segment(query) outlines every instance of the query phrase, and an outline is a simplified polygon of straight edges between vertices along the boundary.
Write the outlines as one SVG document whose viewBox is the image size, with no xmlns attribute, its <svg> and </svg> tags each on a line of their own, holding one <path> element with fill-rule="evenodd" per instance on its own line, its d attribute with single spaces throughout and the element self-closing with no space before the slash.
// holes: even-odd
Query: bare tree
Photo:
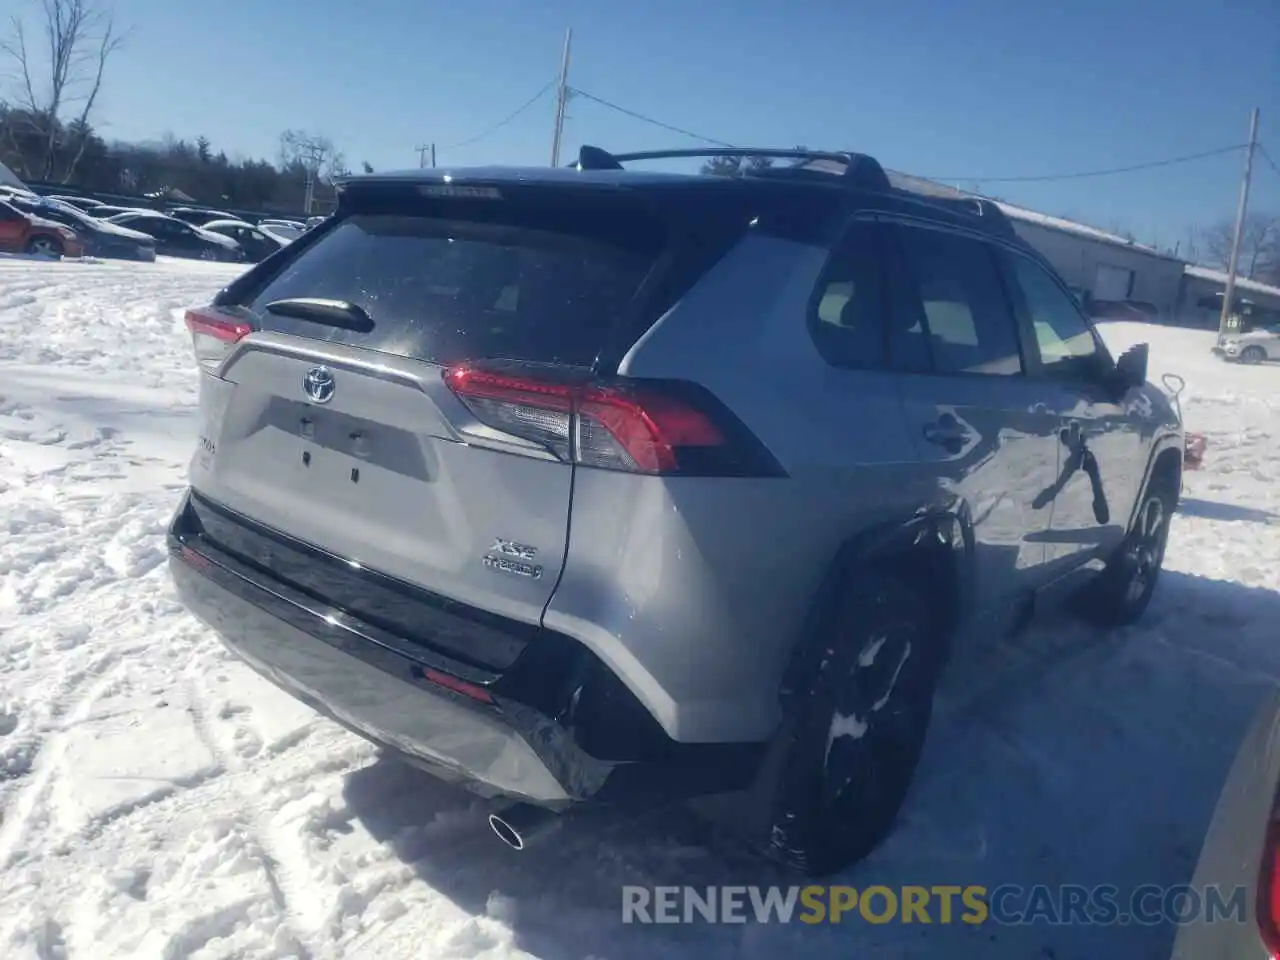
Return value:
<svg viewBox="0 0 1280 960">
<path fill-rule="evenodd" d="M 40 0 L 39 37 L 30 39 L 22 18 L 16 15 L 11 18 L 9 36 L 0 40 L 0 54 L 13 65 L 17 82 L 17 106 L 24 111 L 42 142 L 36 174 L 40 179 L 51 179 L 57 163 L 59 132 L 72 133 L 77 141 L 74 154 L 67 163 L 64 181 L 70 179 L 83 154 L 89 129 L 89 119 L 99 95 L 108 61 L 121 46 L 125 36 L 117 29 L 112 12 L 97 0 Z"/>
<path fill-rule="evenodd" d="M 1252 280 L 1273 275 L 1280 266 L 1280 216 L 1259 210 L 1246 216 L 1242 229 L 1238 267 L 1239 274 Z M 1192 241 L 1198 253 L 1202 252 L 1209 265 L 1226 269 L 1229 263 L 1234 233 L 1234 221 L 1224 220 L 1206 229 L 1197 232 Z"/>
</svg>

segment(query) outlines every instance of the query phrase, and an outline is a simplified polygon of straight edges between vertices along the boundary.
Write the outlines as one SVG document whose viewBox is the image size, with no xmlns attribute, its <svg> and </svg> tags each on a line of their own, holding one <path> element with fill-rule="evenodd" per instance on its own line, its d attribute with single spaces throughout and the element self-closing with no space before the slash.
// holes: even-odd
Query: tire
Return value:
<svg viewBox="0 0 1280 960">
<path fill-rule="evenodd" d="M 1129 625 L 1140 619 L 1149 605 L 1159 578 L 1166 549 L 1170 522 L 1175 505 L 1175 496 L 1167 477 L 1157 476 L 1145 492 L 1132 527 L 1091 590 L 1087 591 L 1083 599 L 1082 611 L 1086 619 L 1101 627 L 1117 627 Z"/>
<path fill-rule="evenodd" d="M 60 240 L 55 237 L 44 235 L 37 235 L 29 240 L 26 246 L 26 252 L 33 255 L 60 258 L 63 254 L 64 248 Z"/>
<path fill-rule="evenodd" d="M 1256 345 L 1252 345 L 1245 348 L 1240 355 L 1240 362 L 1248 364 L 1257 364 L 1266 360 L 1267 356 L 1266 351 L 1261 347 Z"/>
<path fill-rule="evenodd" d="M 809 672 L 808 682 L 798 689 L 794 711 L 785 724 L 783 756 L 768 802 L 767 835 L 762 840 L 762 854 L 815 877 L 835 872 L 867 856 L 889 832 L 911 784 L 926 738 L 940 663 L 941 646 L 926 597 L 897 577 L 865 573 L 841 602 L 819 661 Z"/>
</svg>

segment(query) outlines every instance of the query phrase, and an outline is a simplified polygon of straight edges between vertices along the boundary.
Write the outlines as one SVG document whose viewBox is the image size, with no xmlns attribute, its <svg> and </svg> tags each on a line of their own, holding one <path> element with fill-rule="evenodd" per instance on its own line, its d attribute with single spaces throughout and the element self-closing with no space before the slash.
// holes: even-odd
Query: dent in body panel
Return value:
<svg viewBox="0 0 1280 960">
<path fill-rule="evenodd" d="M 765 739 L 777 724 L 780 680 L 811 602 L 848 528 L 869 526 L 884 516 L 883 478 L 867 473 L 838 488 L 784 479 L 657 478 L 581 469 L 576 478 L 570 546 L 560 583 L 547 608 L 543 625 L 579 640 L 596 653 L 648 708 L 671 738 L 683 742 L 751 742 Z"/>
<path fill-rule="evenodd" d="M 902 464 L 916 458 L 905 432 L 896 375 L 833 369 L 818 354 L 806 326 L 806 307 L 828 253 L 824 249 L 762 236 L 750 236 L 727 256 L 628 353 L 620 368 L 623 375 L 687 379 L 706 387 L 731 409 L 780 461 L 788 476 L 775 479 L 647 478 L 579 468 L 576 475 L 570 543 L 564 572 L 543 623 L 583 641 L 617 672 L 675 740 L 763 740 L 776 725 L 781 677 L 824 576 L 847 539 L 892 517 L 906 523 L 929 498 L 898 483 Z"/>
<path fill-rule="evenodd" d="M 938 509 L 948 509 L 964 518 L 972 539 L 973 604 L 984 614 L 1007 605 L 1011 596 L 1031 591 L 1046 578 L 1044 534 L 1049 530 L 1054 503 L 1053 488 L 1059 461 L 1056 420 L 1039 400 L 1039 387 L 1019 376 L 957 376 L 907 375 L 901 379 L 908 433 L 917 453 L 917 463 L 904 468 L 899 482 Z M 937 442 L 936 425 L 953 421 L 960 424 L 967 437 L 962 445 Z"/>
</svg>

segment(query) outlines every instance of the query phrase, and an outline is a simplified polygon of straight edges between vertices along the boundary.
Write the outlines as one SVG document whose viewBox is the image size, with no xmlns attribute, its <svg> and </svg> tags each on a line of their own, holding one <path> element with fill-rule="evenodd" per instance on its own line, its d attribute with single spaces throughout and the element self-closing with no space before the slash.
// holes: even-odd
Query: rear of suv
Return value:
<svg viewBox="0 0 1280 960">
<path fill-rule="evenodd" d="M 1042 598 L 1088 590 L 1087 611 L 1109 623 L 1138 617 L 1152 594 L 1180 484 L 1182 429 L 1163 394 L 1146 385 L 1144 347 L 1114 361 L 1064 286 L 989 203 L 923 197 L 894 186 L 874 159 L 854 154 L 760 151 L 798 162 L 737 178 L 635 172 L 622 162 L 704 152 L 673 151 L 617 157 L 585 147 L 575 168 L 435 170 L 354 178 L 343 184 L 336 214 L 187 314 L 200 373 L 202 424 L 188 489 L 170 529 L 171 569 L 182 600 L 256 670 L 339 722 L 445 778 L 513 804 L 490 817 L 499 836 L 520 847 L 556 815 L 586 800 L 638 807 L 731 790 L 750 800 L 737 828 L 763 852 L 815 874 L 864 856 L 891 827 L 923 747 L 937 675 L 953 647 L 975 629 L 1015 630 Z"/>
</svg>

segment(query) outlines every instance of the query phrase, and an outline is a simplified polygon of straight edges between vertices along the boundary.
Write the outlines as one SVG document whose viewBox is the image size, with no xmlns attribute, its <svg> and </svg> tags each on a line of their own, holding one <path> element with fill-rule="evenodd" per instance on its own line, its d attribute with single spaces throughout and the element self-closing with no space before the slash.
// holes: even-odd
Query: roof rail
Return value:
<svg viewBox="0 0 1280 960">
<path fill-rule="evenodd" d="M 716 147 L 646 151 L 614 154 L 599 147 L 584 145 L 574 166 L 580 170 L 622 170 L 625 163 L 652 159 L 730 157 L 739 158 L 763 157 L 796 160 L 794 165 L 743 171 L 748 176 L 765 178 L 808 179 L 817 182 L 837 182 L 861 189 L 910 195 L 916 200 L 979 219 L 990 229 L 1006 237 L 1016 236 L 1012 222 L 997 203 L 987 198 L 969 194 L 922 179 L 899 174 L 906 182 L 894 183 L 877 160 L 870 156 L 853 152 L 820 150 Z"/>
<path fill-rule="evenodd" d="M 929 196 L 928 201 L 970 216 L 976 216 L 1005 236 L 1016 236 L 1012 221 L 996 203 L 987 198 L 975 196 L 964 196 L 952 198 Z"/>
<path fill-rule="evenodd" d="M 578 160 L 574 166 L 581 170 L 623 170 L 623 163 L 654 159 L 727 157 L 744 158 L 757 157 L 800 160 L 795 167 L 770 172 L 770 175 L 808 169 L 807 164 L 817 160 L 841 165 L 837 175 L 851 186 L 875 190 L 891 190 L 891 184 L 881 165 L 872 157 L 859 153 L 794 149 L 740 148 L 731 147 L 660 150 L 613 154 L 601 148 L 585 145 L 580 148 Z"/>
</svg>

